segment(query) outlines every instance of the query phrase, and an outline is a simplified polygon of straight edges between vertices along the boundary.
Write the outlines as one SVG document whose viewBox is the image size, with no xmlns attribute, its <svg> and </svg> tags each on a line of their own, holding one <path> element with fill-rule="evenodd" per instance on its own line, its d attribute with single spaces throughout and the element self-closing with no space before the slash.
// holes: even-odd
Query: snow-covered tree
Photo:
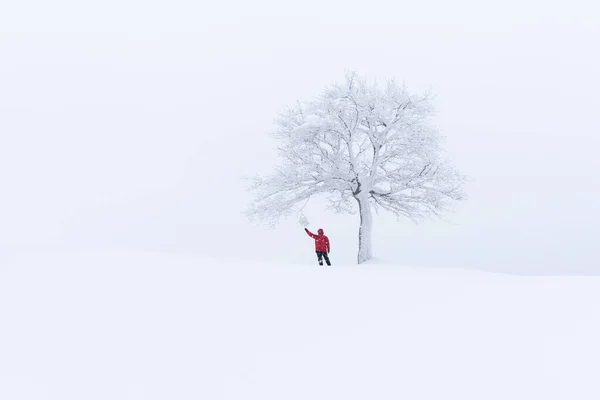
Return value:
<svg viewBox="0 0 600 400">
<path fill-rule="evenodd" d="M 282 163 L 270 177 L 254 177 L 250 189 L 256 192 L 256 198 L 247 211 L 249 219 L 275 224 L 282 217 L 298 214 L 310 199 L 319 195 L 325 195 L 332 209 L 337 212 L 360 213 L 358 260 L 360 264 L 371 258 L 372 211 L 382 209 L 401 217 L 406 217 L 416 222 L 430 216 L 439 216 L 450 209 L 455 202 L 466 197 L 462 187 L 465 179 L 448 161 L 442 158 L 441 136 L 431 123 L 433 112 L 430 94 L 418 95 L 409 93 L 405 87 L 390 80 L 383 88 L 376 83 L 368 84 L 365 80 L 352 73 L 347 75 L 344 83 L 328 86 L 316 100 L 296 104 L 286 109 L 276 120 L 277 129 L 272 134 L 281 143 L 278 148 Z"/>
</svg>

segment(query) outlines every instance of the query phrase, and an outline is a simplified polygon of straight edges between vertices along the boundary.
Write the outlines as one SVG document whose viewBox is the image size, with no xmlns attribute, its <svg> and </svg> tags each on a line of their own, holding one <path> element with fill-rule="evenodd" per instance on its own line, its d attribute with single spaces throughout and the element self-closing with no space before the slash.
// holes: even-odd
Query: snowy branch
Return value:
<svg viewBox="0 0 600 400">
<path fill-rule="evenodd" d="M 277 128 L 273 134 L 280 144 L 278 148 L 281 164 L 272 175 L 266 178 L 255 177 L 250 188 L 257 194 L 247 213 L 250 218 L 272 223 L 300 211 L 299 206 L 317 195 L 327 196 L 331 208 L 337 212 L 353 212 L 357 201 L 362 214 L 369 208 L 384 209 L 398 216 L 403 216 L 416 221 L 451 210 L 453 203 L 467 197 L 462 188 L 465 178 L 456 171 L 449 162 L 441 158 L 441 136 L 429 122 L 433 112 L 430 94 L 416 95 L 408 93 L 405 87 L 391 81 L 382 87 L 377 84 L 369 85 L 355 74 L 349 74 L 344 83 L 329 86 L 315 101 L 295 104 L 283 111 L 276 120 Z"/>
</svg>

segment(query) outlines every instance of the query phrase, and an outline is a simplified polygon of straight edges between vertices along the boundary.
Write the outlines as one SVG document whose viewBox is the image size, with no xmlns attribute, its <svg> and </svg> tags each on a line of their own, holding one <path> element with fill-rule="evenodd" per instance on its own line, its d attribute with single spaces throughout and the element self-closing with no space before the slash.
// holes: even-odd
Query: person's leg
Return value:
<svg viewBox="0 0 600 400">
<path fill-rule="evenodd" d="M 319 265 L 323 265 L 323 259 L 322 261 L 323 253 L 321 252 L 316 251 L 318 252 L 316 252 L 317 256 Z"/>
<path fill-rule="evenodd" d="M 327 265 L 330 266 L 331 266 L 330 260 L 328 256 L 327 252 L 323 252 L 323 256 L 325 260 Z"/>
</svg>

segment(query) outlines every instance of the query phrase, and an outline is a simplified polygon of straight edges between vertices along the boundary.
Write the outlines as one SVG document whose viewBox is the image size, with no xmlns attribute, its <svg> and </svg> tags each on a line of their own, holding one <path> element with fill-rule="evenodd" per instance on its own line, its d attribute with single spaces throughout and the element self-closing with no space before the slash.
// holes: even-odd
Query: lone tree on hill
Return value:
<svg viewBox="0 0 600 400">
<path fill-rule="evenodd" d="M 249 189 L 256 192 L 256 198 L 246 212 L 250 219 L 275 224 L 282 218 L 298 213 L 312 197 L 325 194 L 330 203 L 330 208 L 337 212 L 359 213 L 360 219 L 357 262 L 362 263 L 371 258 L 372 211 L 382 209 L 417 222 L 427 217 L 438 216 L 449 210 L 454 203 L 467 197 L 461 187 L 466 179 L 446 160 L 441 157 L 441 134 L 429 123 L 433 112 L 431 96 L 410 94 L 405 87 L 390 80 L 383 88 L 376 84 L 369 84 L 355 74 L 348 74 L 344 83 L 329 86 L 314 101 L 299 103 L 287 108 L 276 120 L 277 129 L 272 134 L 282 143 L 278 148 L 282 163 L 268 178 L 255 177 Z"/>
</svg>

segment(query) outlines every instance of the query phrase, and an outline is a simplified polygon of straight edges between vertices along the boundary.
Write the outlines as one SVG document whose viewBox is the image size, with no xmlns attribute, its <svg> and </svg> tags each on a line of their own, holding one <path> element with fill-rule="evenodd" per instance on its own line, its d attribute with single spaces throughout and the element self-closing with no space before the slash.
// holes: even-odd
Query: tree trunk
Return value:
<svg viewBox="0 0 600 400">
<path fill-rule="evenodd" d="M 360 194 L 356 198 L 359 208 L 360 219 L 359 236 L 359 245 L 357 261 L 360 264 L 372 258 L 372 245 L 371 236 L 373 223 L 371 206 L 369 202 L 368 196 Z"/>
</svg>

